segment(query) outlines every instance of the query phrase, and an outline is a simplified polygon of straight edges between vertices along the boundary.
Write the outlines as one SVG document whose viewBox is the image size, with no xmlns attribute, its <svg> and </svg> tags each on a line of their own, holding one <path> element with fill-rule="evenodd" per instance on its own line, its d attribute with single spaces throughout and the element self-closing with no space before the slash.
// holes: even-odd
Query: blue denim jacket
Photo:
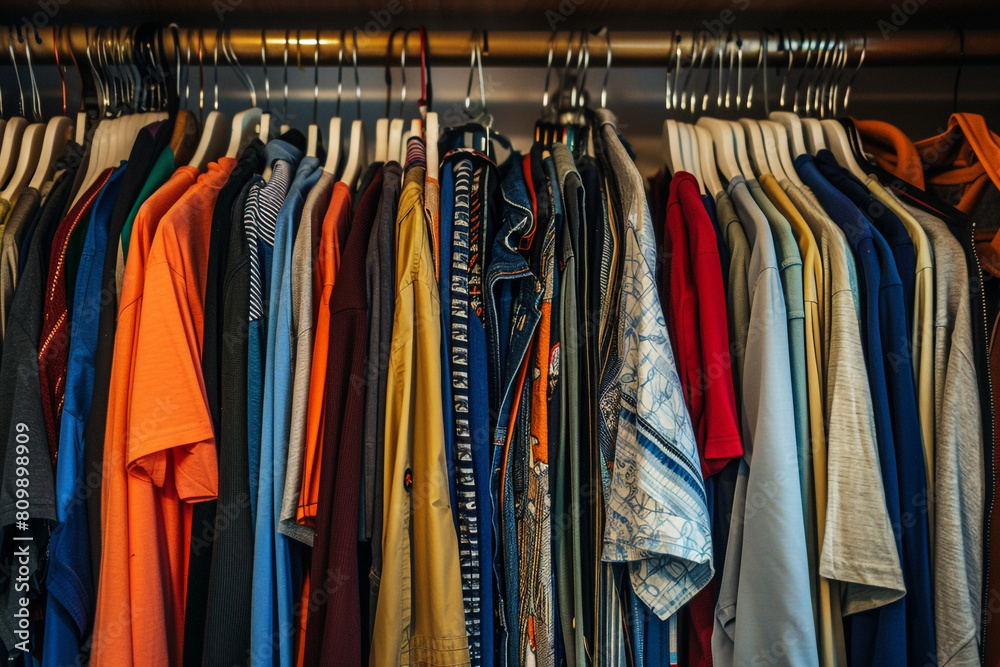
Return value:
<svg viewBox="0 0 1000 667">
<path fill-rule="evenodd" d="M 520 635 L 517 621 L 520 604 L 519 587 L 519 566 L 514 508 L 513 447 L 505 451 L 511 409 L 517 389 L 516 379 L 529 349 L 539 317 L 540 294 L 538 282 L 518 247 L 522 235 L 532 227 L 534 220 L 519 153 L 512 153 L 507 163 L 507 172 L 500 186 L 503 199 L 500 227 L 493 242 L 493 256 L 487 270 L 485 295 L 486 329 L 489 357 L 490 395 L 497 400 L 490 410 L 493 414 L 493 461 L 491 477 L 492 517 L 497 550 L 494 556 L 494 575 L 498 583 L 501 626 L 498 652 L 504 665 L 520 665 Z M 503 505 L 499 502 L 502 487 Z"/>
</svg>

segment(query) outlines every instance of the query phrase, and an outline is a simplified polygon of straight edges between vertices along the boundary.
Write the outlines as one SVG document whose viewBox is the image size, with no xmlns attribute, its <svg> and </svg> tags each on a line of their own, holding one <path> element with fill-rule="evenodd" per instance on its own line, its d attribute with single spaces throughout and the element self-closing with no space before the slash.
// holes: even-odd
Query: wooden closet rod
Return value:
<svg viewBox="0 0 1000 667">
<path fill-rule="evenodd" d="M 921 30 L 902 28 L 885 36 L 879 31 L 805 31 L 805 48 L 800 48 L 800 30 L 784 31 L 784 47 L 776 31 L 767 38 L 768 66 L 787 66 L 790 47 L 793 67 L 816 66 L 820 45 L 833 39 L 843 40 L 848 52 L 847 68 L 855 67 L 864 50 L 864 65 L 943 65 L 1000 63 L 1000 30 L 967 30 L 962 38 L 957 30 Z M 710 65 L 713 45 L 737 40 L 737 33 L 700 31 L 611 31 L 612 66 L 643 66 L 664 68 L 679 44 L 686 65 L 691 56 L 693 38 L 699 53 L 707 38 L 708 48 L 705 67 Z M 564 64 L 570 34 L 567 30 L 555 34 L 538 31 L 487 31 L 483 52 L 485 64 L 546 66 L 551 42 L 554 67 Z M 404 31 L 358 26 L 358 63 L 369 66 L 385 64 L 391 36 L 390 62 L 398 66 Z M 470 31 L 428 31 L 428 43 L 433 65 L 468 65 L 474 33 Z M 25 44 L 13 33 L 15 55 L 20 66 L 25 66 L 24 51 L 26 44 L 32 49 L 32 63 L 54 63 L 53 43 L 55 32 L 53 26 L 38 27 L 38 44 L 32 27 L 20 26 Z M 262 32 L 258 29 L 232 29 L 229 34 L 233 50 L 243 66 L 260 66 Z M 190 44 L 192 63 L 196 63 L 200 33 L 203 39 L 203 59 L 210 64 L 217 37 L 221 34 L 217 29 L 179 28 L 180 51 L 184 60 Z M 96 28 L 76 25 L 63 27 L 61 53 L 66 57 L 72 47 L 80 66 L 85 65 L 88 36 L 93 50 L 97 42 Z M 316 42 L 316 29 L 294 30 L 289 31 L 289 60 L 311 65 Z M 340 50 L 341 30 L 321 30 L 319 34 L 319 61 L 325 65 L 336 65 Z M 285 29 L 266 30 L 266 54 L 270 66 L 280 63 L 285 47 Z M 761 43 L 759 31 L 742 31 L 743 67 L 756 66 Z M 606 61 L 606 44 L 604 36 L 588 36 L 591 70 L 603 68 Z M 419 38 L 413 30 L 406 43 L 408 63 L 419 63 Z M 0 29 L 0 62 L 9 63 L 8 31 Z M 164 28 L 164 49 L 169 63 L 174 61 L 174 48 L 171 30 Z M 344 66 L 351 65 L 352 30 L 344 32 Z M 125 28 L 103 28 L 105 43 L 110 44 L 115 34 L 123 38 L 130 31 Z M 574 54 L 578 48 L 580 32 L 573 33 Z M 220 46 L 220 64 L 226 63 Z"/>
</svg>

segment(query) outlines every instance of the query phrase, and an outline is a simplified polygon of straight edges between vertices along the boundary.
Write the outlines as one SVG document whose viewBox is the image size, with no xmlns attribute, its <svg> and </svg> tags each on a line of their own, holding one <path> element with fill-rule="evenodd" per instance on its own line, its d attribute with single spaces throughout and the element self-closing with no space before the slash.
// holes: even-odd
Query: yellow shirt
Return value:
<svg viewBox="0 0 1000 667">
<path fill-rule="evenodd" d="M 372 644 L 371 664 L 375 667 L 410 665 L 453 666 L 471 663 L 464 614 L 457 534 L 452 517 L 444 439 L 440 354 L 442 336 L 439 301 L 431 239 L 424 208 L 424 167 L 411 167 L 406 171 L 400 196 L 396 240 L 396 296 L 385 411 L 383 562 Z"/>
<path fill-rule="evenodd" d="M 915 291 L 912 328 L 911 354 L 923 442 L 927 480 L 927 507 L 930 544 L 934 544 L 934 499 L 935 441 L 934 356 L 934 275 L 933 250 L 925 231 L 908 211 L 873 178 L 869 177 L 866 184 L 870 191 L 901 220 L 914 246 L 916 257 Z"/>
</svg>

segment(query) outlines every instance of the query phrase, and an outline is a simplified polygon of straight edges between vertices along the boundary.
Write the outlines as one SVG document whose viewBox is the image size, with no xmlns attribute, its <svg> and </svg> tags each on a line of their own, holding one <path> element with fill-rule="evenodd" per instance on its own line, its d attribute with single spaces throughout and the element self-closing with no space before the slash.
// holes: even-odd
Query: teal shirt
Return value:
<svg viewBox="0 0 1000 667">
<path fill-rule="evenodd" d="M 146 200 L 168 180 L 175 171 L 174 156 L 172 148 L 168 145 L 159 155 L 144 183 L 123 226 L 120 238 L 122 263 L 126 261 L 133 224 L 139 210 Z"/>
</svg>

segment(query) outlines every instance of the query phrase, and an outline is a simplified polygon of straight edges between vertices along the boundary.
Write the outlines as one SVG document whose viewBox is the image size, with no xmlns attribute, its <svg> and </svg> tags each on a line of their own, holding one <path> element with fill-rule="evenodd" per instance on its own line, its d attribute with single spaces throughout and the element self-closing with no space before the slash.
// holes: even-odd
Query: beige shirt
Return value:
<svg viewBox="0 0 1000 667">
<path fill-rule="evenodd" d="M 385 411 L 383 562 L 373 634 L 371 664 L 376 667 L 418 664 L 445 666 L 469 664 L 470 659 L 464 612 L 457 533 L 452 516 L 444 440 L 442 393 L 434 389 L 441 387 L 441 330 L 440 305 L 430 235 L 423 206 L 424 168 L 412 167 L 405 172 L 397 217 L 396 296 Z"/>
</svg>

